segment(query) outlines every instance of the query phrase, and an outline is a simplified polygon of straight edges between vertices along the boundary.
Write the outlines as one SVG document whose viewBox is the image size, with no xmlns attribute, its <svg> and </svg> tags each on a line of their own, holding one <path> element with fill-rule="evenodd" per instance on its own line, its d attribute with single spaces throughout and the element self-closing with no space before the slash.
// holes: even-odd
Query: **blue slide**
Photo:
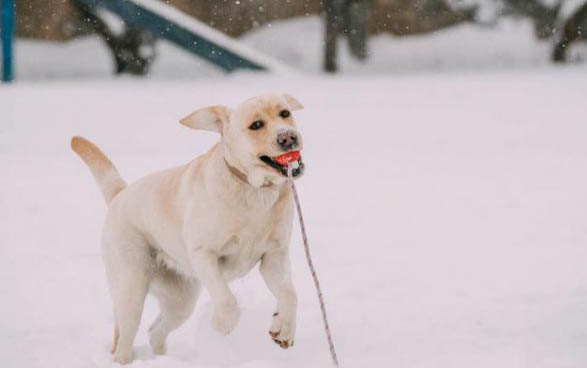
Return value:
<svg viewBox="0 0 587 368">
<path fill-rule="evenodd" d="M 190 52 L 228 71 L 239 69 L 282 71 L 286 71 L 289 69 L 277 61 L 264 56 L 257 51 L 250 49 L 236 40 L 208 26 L 194 18 L 169 5 L 157 0 L 75 0 L 83 5 L 93 8 L 101 7 L 117 15 L 127 24 L 150 31 L 155 37 L 165 39 Z"/>
</svg>

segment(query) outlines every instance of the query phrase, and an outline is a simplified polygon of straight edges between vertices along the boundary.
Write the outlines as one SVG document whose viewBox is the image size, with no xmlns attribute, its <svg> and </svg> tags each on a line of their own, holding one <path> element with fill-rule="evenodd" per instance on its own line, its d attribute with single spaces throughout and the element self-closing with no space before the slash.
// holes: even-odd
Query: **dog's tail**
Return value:
<svg viewBox="0 0 587 368">
<path fill-rule="evenodd" d="M 71 147 L 83 160 L 87 164 L 100 188 L 107 204 L 109 204 L 118 193 L 126 187 L 126 184 L 111 161 L 107 158 L 101 150 L 88 140 L 79 136 L 74 136 L 71 141 Z"/>
</svg>

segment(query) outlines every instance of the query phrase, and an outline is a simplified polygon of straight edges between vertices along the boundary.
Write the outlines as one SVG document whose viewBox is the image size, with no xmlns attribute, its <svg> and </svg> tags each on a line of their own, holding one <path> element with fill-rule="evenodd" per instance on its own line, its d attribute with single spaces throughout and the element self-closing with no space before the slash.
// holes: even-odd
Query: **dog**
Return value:
<svg viewBox="0 0 587 368">
<path fill-rule="evenodd" d="M 291 187 L 287 183 L 288 169 L 274 158 L 303 149 L 302 138 L 297 128 L 292 112 L 303 108 L 302 104 L 288 94 L 268 94 L 249 99 L 233 109 L 220 105 L 199 109 L 179 121 L 191 129 L 219 132 L 222 139 L 207 152 L 185 165 L 149 175 L 127 186 L 110 160 L 92 142 L 78 136 L 72 138 L 71 147 L 89 167 L 96 180 L 109 207 L 101 239 L 102 251 L 115 317 L 114 341 L 112 346 L 113 360 L 123 365 L 133 361 L 133 344 L 139 325 L 146 295 L 151 292 L 159 302 L 160 313 L 149 329 L 149 343 L 154 354 L 165 354 L 167 336 L 186 321 L 192 313 L 202 286 L 210 294 L 214 307 L 212 325 L 219 333 L 228 334 L 237 323 L 240 314 L 236 299 L 229 287 L 229 281 L 245 276 L 258 262 L 261 275 L 277 302 L 269 330 L 270 337 L 282 348 L 293 347 L 296 327 L 297 298 L 290 274 L 289 244 L 293 220 L 293 200 Z M 299 178 L 305 170 L 300 155 L 295 169 L 290 171 L 292 178 Z"/>
</svg>

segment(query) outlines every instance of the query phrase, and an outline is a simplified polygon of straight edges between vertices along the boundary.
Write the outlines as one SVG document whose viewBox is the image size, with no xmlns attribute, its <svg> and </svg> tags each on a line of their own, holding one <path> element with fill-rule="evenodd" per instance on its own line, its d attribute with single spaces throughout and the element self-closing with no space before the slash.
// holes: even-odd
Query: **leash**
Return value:
<svg viewBox="0 0 587 368">
<path fill-rule="evenodd" d="M 312 275 L 319 302 L 325 331 L 330 351 L 330 354 L 335 367 L 339 367 L 337 356 L 334 345 L 329 326 L 327 316 L 324 300 L 317 275 L 312 261 L 302 213 L 298 195 L 294 181 L 292 176 L 292 172 L 298 165 L 297 161 L 288 163 L 288 168 L 287 173 L 289 182 L 293 191 L 294 198 L 302 235 L 306 259 Z"/>
</svg>

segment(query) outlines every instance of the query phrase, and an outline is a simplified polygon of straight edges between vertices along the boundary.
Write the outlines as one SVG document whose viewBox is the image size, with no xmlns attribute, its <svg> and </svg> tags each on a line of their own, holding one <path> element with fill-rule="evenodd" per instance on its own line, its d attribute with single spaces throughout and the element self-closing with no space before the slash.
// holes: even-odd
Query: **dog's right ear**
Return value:
<svg viewBox="0 0 587 368">
<path fill-rule="evenodd" d="M 193 129 L 200 130 L 204 130 L 216 132 L 222 134 L 224 124 L 228 123 L 230 111 L 227 107 L 219 105 L 200 109 L 193 112 L 189 115 L 180 120 L 180 123 Z"/>
<path fill-rule="evenodd" d="M 303 105 L 296 99 L 290 95 L 288 94 L 283 94 L 282 96 L 284 97 L 291 110 L 294 111 L 303 109 Z"/>
</svg>

